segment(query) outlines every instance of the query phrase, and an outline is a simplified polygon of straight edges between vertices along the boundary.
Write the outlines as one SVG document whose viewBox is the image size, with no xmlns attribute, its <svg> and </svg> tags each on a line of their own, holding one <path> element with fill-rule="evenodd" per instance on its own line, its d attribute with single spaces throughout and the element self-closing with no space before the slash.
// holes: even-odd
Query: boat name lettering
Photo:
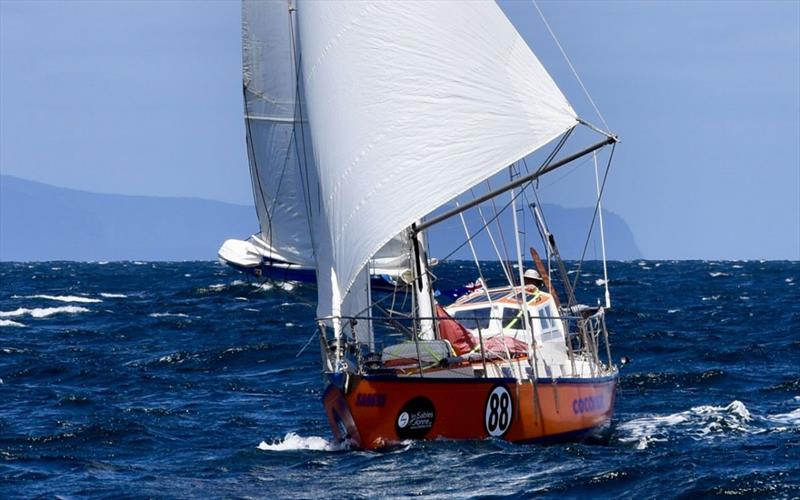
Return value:
<svg viewBox="0 0 800 500">
<path fill-rule="evenodd" d="M 356 400 L 356 406 L 367 407 L 385 407 L 387 395 L 386 394 L 370 393 L 358 393 Z"/>
<path fill-rule="evenodd" d="M 597 394 L 599 395 L 589 396 L 573 400 L 572 404 L 573 414 L 579 414 L 586 413 L 602 409 L 604 401 L 603 394 Z"/>
</svg>

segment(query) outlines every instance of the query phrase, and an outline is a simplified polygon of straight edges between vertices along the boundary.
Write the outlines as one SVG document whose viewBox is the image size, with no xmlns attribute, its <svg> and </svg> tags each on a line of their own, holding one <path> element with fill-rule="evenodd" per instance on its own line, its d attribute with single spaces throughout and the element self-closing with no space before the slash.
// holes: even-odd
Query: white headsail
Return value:
<svg viewBox="0 0 800 500">
<path fill-rule="evenodd" d="M 308 130 L 302 130 L 300 93 L 297 85 L 295 61 L 297 34 L 293 32 L 289 0 L 242 0 L 242 39 L 247 147 L 254 196 L 260 227 L 260 238 L 276 253 L 274 257 L 307 267 L 314 267 L 314 257 L 309 222 L 309 203 L 316 202 L 316 179 L 306 180 L 305 174 L 315 175 Z"/>
<path fill-rule="evenodd" d="M 374 1 L 346 2 L 298 0 L 298 15 L 305 95 L 317 164 L 325 229 L 318 235 L 325 240 L 318 256 L 318 284 L 322 314 L 325 294 L 332 298 L 331 313 L 339 315 L 342 302 L 369 259 L 395 235 L 452 198 L 556 138 L 578 123 L 575 112 L 530 49 L 494 2 L 418 1 L 388 2 Z"/>
</svg>

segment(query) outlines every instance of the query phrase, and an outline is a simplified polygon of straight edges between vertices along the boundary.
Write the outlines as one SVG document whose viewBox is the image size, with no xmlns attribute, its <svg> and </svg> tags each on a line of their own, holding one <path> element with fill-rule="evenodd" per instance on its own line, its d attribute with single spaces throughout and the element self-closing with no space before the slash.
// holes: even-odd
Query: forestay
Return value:
<svg viewBox="0 0 800 500">
<path fill-rule="evenodd" d="M 326 229 L 319 236 L 325 239 L 318 256 L 318 281 L 321 311 L 326 294 L 333 300 L 331 312 L 337 315 L 341 302 L 372 255 L 396 234 L 452 198 L 552 140 L 578 123 L 575 112 L 530 49 L 494 2 L 381 2 L 377 1 L 345 2 L 298 0 L 298 17 L 305 95 L 316 157 Z"/>
</svg>

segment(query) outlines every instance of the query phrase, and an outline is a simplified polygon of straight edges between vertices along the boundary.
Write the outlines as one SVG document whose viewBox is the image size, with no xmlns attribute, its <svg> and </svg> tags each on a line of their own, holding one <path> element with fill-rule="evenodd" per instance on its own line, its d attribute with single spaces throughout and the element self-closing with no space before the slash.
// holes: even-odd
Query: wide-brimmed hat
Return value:
<svg viewBox="0 0 800 500">
<path fill-rule="evenodd" d="M 529 269 L 525 271 L 523 275 L 525 279 L 529 279 L 542 280 L 542 278 L 536 269 Z"/>
</svg>

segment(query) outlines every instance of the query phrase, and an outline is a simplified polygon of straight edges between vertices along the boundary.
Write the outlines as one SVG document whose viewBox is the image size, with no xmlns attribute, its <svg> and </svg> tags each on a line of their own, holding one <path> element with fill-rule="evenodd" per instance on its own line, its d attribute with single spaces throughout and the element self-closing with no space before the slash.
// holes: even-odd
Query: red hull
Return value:
<svg viewBox="0 0 800 500">
<path fill-rule="evenodd" d="M 520 382 L 512 378 L 447 378 L 427 378 L 372 376 L 350 376 L 346 383 L 330 383 L 323 398 L 328 419 L 337 440 L 349 440 L 355 448 L 372 449 L 408 439 L 480 439 L 495 437 L 514 442 L 528 442 L 574 438 L 608 424 L 612 416 L 618 375 L 589 379 L 562 378 L 555 381 L 541 378 L 535 386 L 529 381 Z"/>
</svg>

